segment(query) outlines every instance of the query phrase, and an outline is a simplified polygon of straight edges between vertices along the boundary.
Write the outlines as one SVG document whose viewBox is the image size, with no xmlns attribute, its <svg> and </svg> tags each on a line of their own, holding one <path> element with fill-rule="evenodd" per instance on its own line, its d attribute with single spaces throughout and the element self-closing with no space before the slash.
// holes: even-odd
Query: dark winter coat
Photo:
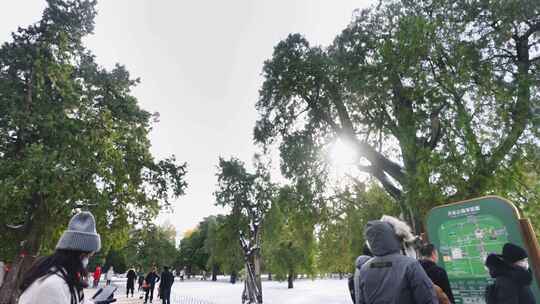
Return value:
<svg viewBox="0 0 540 304">
<path fill-rule="evenodd" d="M 132 269 L 130 269 L 127 273 L 126 278 L 127 276 L 127 286 L 132 287 L 134 286 L 135 280 L 137 277 L 137 276 L 136 272 Z"/>
<path fill-rule="evenodd" d="M 534 304 L 535 300 L 530 287 L 532 280 L 532 274 L 531 272 L 520 267 L 507 264 L 502 258 L 496 255 L 489 255 L 486 261 L 486 266 L 488 267 L 491 277 L 495 278 L 495 282 L 486 288 L 486 300 L 487 304 Z"/>
<path fill-rule="evenodd" d="M 366 225 L 365 235 L 374 256 L 362 265 L 358 278 L 359 284 L 358 293 L 355 295 L 357 304 L 434 304 L 438 303 L 434 289 L 433 284 L 417 260 L 400 254 L 400 243 L 392 227 L 389 223 L 380 221 L 371 221 Z"/>
<path fill-rule="evenodd" d="M 149 273 L 148 273 L 145 279 L 148 285 L 149 284 L 151 288 L 154 288 L 155 284 L 160 281 L 160 277 L 154 272 L 153 271 Z"/>
<path fill-rule="evenodd" d="M 451 303 L 455 303 L 454 297 L 452 293 L 447 273 L 444 269 L 432 261 L 427 259 L 423 259 L 419 261 L 421 265 L 430 279 L 431 279 L 433 283 L 440 287 L 449 299 Z"/>
<path fill-rule="evenodd" d="M 169 271 L 163 271 L 161 274 L 161 279 L 159 287 L 162 292 L 163 292 L 166 290 L 170 290 L 174 282 L 174 278 L 173 274 Z"/>
</svg>

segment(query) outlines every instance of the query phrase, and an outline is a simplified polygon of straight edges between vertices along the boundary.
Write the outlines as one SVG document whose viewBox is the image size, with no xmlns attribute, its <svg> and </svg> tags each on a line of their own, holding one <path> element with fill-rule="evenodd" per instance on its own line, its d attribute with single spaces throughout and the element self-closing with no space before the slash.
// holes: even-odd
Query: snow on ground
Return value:
<svg viewBox="0 0 540 304">
<path fill-rule="evenodd" d="M 287 282 L 263 281 L 263 303 L 268 304 L 348 304 L 352 303 L 348 289 L 346 279 L 318 279 L 314 280 L 306 279 L 301 279 L 294 282 L 294 289 L 287 289 Z M 232 304 L 241 303 L 241 295 L 243 288 L 243 283 L 230 284 L 226 277 L 220 277 L 217 282 L 195 280 L 175 281 L 171 297 L 171 302 L 174 303 L 175 298 L 181 303 L 180 299 L 193 299 L 202 300 L 201 303 L 222 304 Z M 125 298 L 125 280 L 114 280 L 114 284 L 120 287 L 119 291 L 115 296 L 120 299 Z M 162 303 L 156 301 L 155 299 L 153 303 Z M 157 297 L 157 287 L 155 295 Z"/>
<path fill-rule="evenodd" d="M 320 279 L 314 280 L 305 279 L 294 281 L 294 289 L 287 289 L 287 282 L 263 281 L 263 303 L 272 304 L 350 304 L 351 302 L 346 279 L 341 280 L 337 279 Z M 208 281 L 186 281 L 182 282 L 178 281 L 173 285 L 173 296 L 182 297 L 192 297 L 218 304 L 232 304 L 241 302 L 241 295 L 243 288 L 243 283 L 239 282 L 233 285 L 224 280 L 220 280 L 216 282 Z"/>
</svg>

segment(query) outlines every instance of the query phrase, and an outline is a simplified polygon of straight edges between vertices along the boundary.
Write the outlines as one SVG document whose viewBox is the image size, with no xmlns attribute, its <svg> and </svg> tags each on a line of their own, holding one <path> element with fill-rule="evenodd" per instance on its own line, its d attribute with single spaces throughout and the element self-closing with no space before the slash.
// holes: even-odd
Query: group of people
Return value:
<svg viewBox="0 0 540 304">
<path fill-rule="evenodd" d="M 364 230 L 366 242 L 363 254 L 357 258 L 355 272 L 349 281 L 349 287 L 354 304 L 375 304 L 379 303 L 420 304 L 444 304 L 455 303 L 454 297 L 446 271 L 437 264 L 439 257 L 434 244 L 424 244 L 412 251 L 407 247 L 410 242 L 409 233 L 397 219 L 386 220 L 369 221 Z M 505 243 L 501 254 L 490 254 L 487 258 L 485 264 L 494 280 L 493 284 L 487 286 L 485 293 L 486 304 L 534 304 L 535 300 L 530 288 L 532 280 L 532 274 L 528 266 L 526 250 L 512 243 Z M 419 259 L 416 258 L 416 251 L 419 251 Z"/>
<path fill-rule="evenodd" d="M 436 248 L 431 244 L 425 244 L 419 249 L 420 259 L 416 259 L 416 249 L 411 249 L 410 245 L 414 240 L 405 224 L 394 218 L 383 219 L 369 222 L 364 231 L 366 242 L 365 253 L 357 258 L 354 276 L 350 281 L 351 295 L 355 304 L 377 304 L 381 303 L 418 304 L 454 303 L 454 298 L 446 271 L 437 265 L 438 257 Z M 101 247 L 101 241 L 95 227 L 95 219 L 90 212 L 81 212 L 73 217 L 57 244 L 55 252 L 51 256 L 39 258 L 25 274 L 20 290 L 19 304 L 81 304 L 85 302 L 83 289 L 88 287 L 88 273 L 87 269 L 89 260 Z M 508 243 L 503 246 L 502 254 L 490 254 L 487 258 L 485 264 L 495 282 L 486 288 L 485 299 L 487 304 L 534 304 L 535 300 L 530 288 L 533 273 L 529 270 L 527 251 L 514 244 Z M 155 265 L 146 275 L 131 268 L 127 274 L 126 296 L 134 295 L 135 279 L 139 284 L 139 290 L 145 291 L 145 303 L 152 303 L 155 287 L 159 283 L 159 294 L 165 304 L 170 304 L 170 295 L 174 277 L 166 266 L 159 276 Z M 106 304 L 116 301 L 110 298 L 94 304 Z M 112 274 L 106 278 L 109 285 Z"/>
<path fill-rule="evenodd" d="M 136 279 L 138 284 L 138 292 L 142 291 L 146 294 L 144 296 L 145 300 L 144 303 L 152 303 L 154 296 L 154 291 L 157 283 L 159 282 L 158 293 L 164 304 L 170 304 L 170 299 L 172 286 L 174 283 L 174 276 L 168 266 L 164 266 L 160 276 L 158 274 L 157 267 L 153 266 L 151 270 L 145 275 L 140 268 L 136 272 L 134 268 L 130 268 L 127 273 L 126 292 L 126 297 L 129 297 L 130 292 L 132 297 L 134 296 L 135 285 Z M 142 295 L 139 297 L 142 299 Z"/>
</svg>

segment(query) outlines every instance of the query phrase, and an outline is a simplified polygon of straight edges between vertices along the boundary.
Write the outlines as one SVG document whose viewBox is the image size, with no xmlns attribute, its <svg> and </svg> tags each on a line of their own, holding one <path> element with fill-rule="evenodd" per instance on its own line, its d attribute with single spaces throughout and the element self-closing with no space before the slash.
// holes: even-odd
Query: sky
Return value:
<svg viewBox="0 0 540 304">
<path fill-rule="evenodd" d="M 271 57 L 274 45 L 291 33 L 301 33 L 314 45 L 327 45 L 350 23 L 354 9 L 367 7 L 373 0 L 200 0 L 196 1 L 178 0 L 102 0 L 98 2 L 98 14 L 94 34 L 86 39 L 86 45 L 95 54 L 100 65 L 110 68 L 116 63 L 125 65 L 133 77 L 140 77 L 141 83 L 132 91 L 146 111 L 160 113 L 160 120 L 151 133 L 152 152 L 158 160 L 174 153 L 179 161 L 188 163 L 187 194 L 172 202 L 173 212 L 161 214 L 156 221 L 173 223 L 179 234 L 194 227 L 206 216 L 225 212 L 214 204 L 213 192 L 216 188 L 216 177 L 218 158 L 235 156 L 249 164 L 258 148 L 253 144 L 252 133 L 257 114 L 254 106 L 263 80 L 261 72 L 264 61 Z M 0 43 L 9 40 L 11 32 L 39 20 L 46 5 L 45 0 L 0 0 Z"/>
</svg>

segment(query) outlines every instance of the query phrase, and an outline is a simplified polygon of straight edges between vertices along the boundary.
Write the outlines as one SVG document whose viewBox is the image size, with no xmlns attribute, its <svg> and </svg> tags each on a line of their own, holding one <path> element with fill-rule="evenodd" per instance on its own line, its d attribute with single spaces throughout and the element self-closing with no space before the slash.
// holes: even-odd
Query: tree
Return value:
<svg viewBox="0 0 540 304">
<path fill-rule="evenodd" d="M 273 187 L 270 181 L 269 175 L 264 166 L 260 161 L 256 163 L 256 169 L 255 173 L 249 173 L 246 169 L 244 164 L 240 160 L 233 158 L 226 160 L 220 158 L 218 168 L 218 188 L 214 194 L 218 205 L 230 207 L 231 211 L 231 215 L 234 219 L 239 241 L 243 251 L 246 271 L 246 277 L 244 290 L 242 296 L 242 303 L 255 303 L 259 304 L 263 302 L 262 293 L 262 288 L 260 276 L 260 261 L 261 229 L 272 198 Z"/>
<path fill-rule="evenodd" d="M 114 268 L 114 272 L 117 273 L 125 273 L 130 265 L 127 264 L 127 261 L 125 253 L 111 249 L 108 253 L 106 257 L 105 263 L 103 269 L 107 270 L 108 269 L 112 266 Z"/>
<path fill-rule="evenodd" d="M 338 137 L 354 146 L 360 155 L 357 168 L 375 177 L 400 206 L 402 213 L 416 230 L 420 229 L 419 218 L 435 204 L 447 200 L 457 200 L 495 192 L 494 176 L 513 166 L 523 155 L 523 145 L 534 140 L 535 124 L 531 109 L 538 103 L 540 59 L 534 50 L 540 46 L 539 2 L 526 0 L 508 1 L 500 0 L 488 5 L 483 1 L 423 1 L 387 0 L 372 8 L 356 12 L 353 22 L 326 48 L 312 46 L 299 34 L 291 34 L 274 48 L 273 57 L 263 65 L 264 80 L 256 106 L 260 116 L 254 131 L 255 140 L 265 146 L 277 141 L 290 154 L 301 155 L 305 145 L 323 148 Z M 298 158 L 283 158 L 287 167 L 298 168 Z"/>
<path fill-rule="evenodd" d="M 157 162 L 151 155 L 148 134 L 151 128 L 152 115 L 138 107 L 136 98 L 131 95 L 131 88 L 139 82 L 131 78 L 127 70 L 119 65 L 109 71 L 98 66 L 93 55 L 82 45 L 82 39 L 92 33 L 95 14 L 95 0 L 49 0 L 41 21 L 13 33 L 12 41 L 0 47 L 0 194 L 0 208 L 6 214 L 0 218 L 1 227 L 11 232 L 0 236 L 1 244 L 17 239 L 16 255 L 13 266 L 0 292 L 0 303 L 15 303 L 21 275 L 31 264 L 34 256 L 51 250 L 71 216 L 79 210 L 90 210 L 95 215 L 99 231 L 109 231 L 101 234 L 105 248 L 112 243 L 126 240 L 130 223 L 151 220 L 160 209 L 169 207 L 168 199 L 182 195 L 186 186 L 185 179 L 186 164 L 177 164 L 174 156 Z"/>
<path fill-rule="evenodd" d="M 127 266 L 140 266 L 144 269 L 149 270 L 152 266 L 156 265 L 173 266 L 178 256 L 178 251 L 176 247 L 176 230 L 170 225 L 157 226 L 153 224 L 148 224 L 147 226 L 131 231 L 129 240 L 125 246 L 120 249 L 115 250 L 125 256 Z"/>
<path fill-rule="evenodd" d="M 364 234 L 364 228 L 368 221 L 381 218 L 383 214 L 392 215 L 399 212 L 397 206 L 391 197 L 379 186 L 374 181 L 366 184 L 362 183 L 356 184 L 352 187 L 345 190 L 334 197 L 322 212 L 318 237 L 319 243 L 318 268 L 323 273 L 338 273 L 341 278 L 343 274 L 352 272 L 354 269 L 355 258 L 361 254 L 365 243 Z"/>
<path fill-rule="evenodd" d="M 314 232 L 317 219 L 316 211 L 311 201 L 306 201 L 306 196 L 301 193 L 297 187 L 285 186 L 280 189 L 279 194 L 274 200 L 265 220 L 263 231 L 262 248 L 263 257 L 265 262 L 266 268 L 276 275 L 277 280 L 282 280 L 287 279 L 289 289 L 294 287 L 294 280 L 298 274 L 305 273 L 313 275 L 315 272 L 315 265 L 316 243 Z"/>
</svg>

